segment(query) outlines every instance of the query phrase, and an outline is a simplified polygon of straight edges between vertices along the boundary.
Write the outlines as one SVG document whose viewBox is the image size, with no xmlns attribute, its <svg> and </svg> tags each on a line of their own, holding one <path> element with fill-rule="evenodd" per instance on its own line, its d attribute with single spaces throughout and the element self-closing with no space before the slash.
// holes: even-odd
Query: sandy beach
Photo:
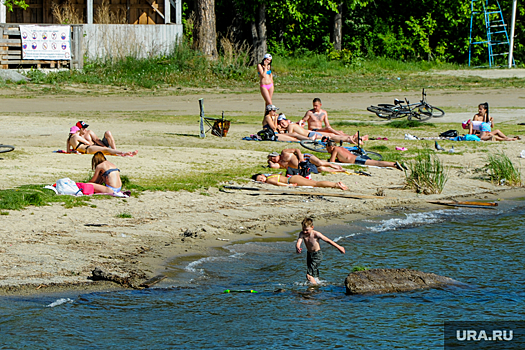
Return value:
<svg viewBox="0 0 525 350">
<path fill-rule="evenodd" d="M 404 188 L 405 178 L 403 172 L 385 168 L 366 168 L 371 177 L 342 174 L 315 175 L 314 179 L 342 181 L 349 187 L 349 194 L 383 196 L 371 199 L 354 199 L 331 197 L 329 193 L 343 193 L 334 189 L 302 189 L 311 192 L 325 192 L 326 196 L 277 195 L 263 192 L 209 188 L 193 192 L 147 192 L 125 199 L 98 196 L 82 207 L 66 208 L 59 204 L 29 208 L 0 215 L 0 286 L 4 293 L 19 293 L 23 290 L 44 292 L 53 286 L 90 288 L 92 270 L 98 267 L 121 276 L 132 276 L 143 280 L 161 274 L 168 259 L 181 255 L 207 254 L 209 249 L 236 241 L 262 237 L 280 236 L 296 227 L 306 215 L 314 216 L 318 225 L 333 220 L 385 215 L 389 213 L 439 208 L 426 200 L 457 198 L 494 200 L 523 195 L 523 190 L 491 184 L 478 173 L 487 154 L 486 148 L 458 141 L 455 154 L 439 153 L 438 157 L 449 167 L 449 179 L 442 194 L 424 196 Z M 78 120 L 85 120 L 98 135 L 110 129 L 117 140 L 118 148 L 126 151 L 138 149 L 140 153 L 134 158 L 113 157 L 109 158 L 132 180 L 161 177 L 169 173 L 179 174 L 231 168 L 238 164 L 265 165 L 267 152 L 300 145 L 296 144 L 240 141 L 242 137 L 257 132 L 261 123 L 236 123 L 236 116 L 258 116 L 263 102 L 258 94 L 207 95 L 145 97 L 120 95 L 95 97 L 63 96 L 44 96 L 26 99 L 0 95 L 1 143 L 15 145 L 16 151 L 0 155 L 0 190 L 27 184 L 51 184 L 60 178 L 69 177 L 77 181 L 89 178 L 91 156 L 53 153 L 65 148 L 68 129 Z M 448 111 L 445 117 L 433 122 L 457 124 L 475 114 L 477 104 L 487 99 L 487 90 L 434 91 L 430 102 Z M 347 116 L 344 120 L 354 120 L 365 114 L 368 105 L 396 97 L 401 93 L 365 94 L 321 94 L 325 108 Z M 499 123 L 515 124 L 525 121 L 525 91 L 518 89 L 490 90 L 492 113 Z M 198 138 L 198 100 L 204 96 L 207 114 L 218 116 L 224 109 L 232 123 L 228 137 L 221 139 L 210 136 L 202 140 Z M 275 103 L 287 114 L 299 119 L 310 106 L 313 94 L 277 94 Z M 525 140 L 511 142 L 490 143 L 490 151 L 504 151 L 523 173 L 525 159 L 517 158 L 525 146 Z M 387 145 L 398 145 L 413 149 L 421 146 L 420 142 L 403 140 L 404 130 L 393 130 Z M 268 185 L 231 182 L 231 185 L 278 189 Z M 130 218 L 118 217 L 123 213 L 130 214 Z M 381 141 L 370 141 L 371 146 Z"/>
</svg>

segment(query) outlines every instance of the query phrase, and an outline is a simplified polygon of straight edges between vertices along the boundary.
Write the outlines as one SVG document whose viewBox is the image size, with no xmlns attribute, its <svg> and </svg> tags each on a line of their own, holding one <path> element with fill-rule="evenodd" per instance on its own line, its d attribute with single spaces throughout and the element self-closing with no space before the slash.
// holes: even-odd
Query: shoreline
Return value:
<svg viewBox="0 0 525 350">
<path fill-rule="evenodd" d="M 185 247 L 171 247 L 160 241 L 149 250 L 145 251 L 139 260 L 130 260 L 115 266 L 106 265 L 108 269 L 119 270 L 121 274 L 142 272 L 150 278 L 159 274 L 165 273 L 169 265 L 180 259 L 196 261 L 198 256 L 210 256 L 211 250 L 231 244 L 242 244 L 256 240 L 289 238 L 292 231 L 298 229 L 299 221 L 306 215 L 296 210 L 292 210 L 285 215 L 290 217 L 289 221 L 281 219 L 279 223 L 274 225 L 266 225 L 264 219 L 264 214 L 254 220 L 259 222 L 250 233 L 240 233 L 232 234 L 228 240 L 218 240 L 211 237 L 205 240 L 204 244 L 196 243 L 197 238 L 184 237 L 184 241 L 191 240 L 189 249 L 180 249 Z M 96 292 L 128 290 L 133 288 L 125 288 L 113 282 L 101 281 L 87 281 L 88 276 L 83 276 L 75 281 L 65 282 L 47 282 L 43 280 L 33 283 L 6 284 L 0 285 L 0 296 L 36 296 L 60 294 L 69 294 L 79 292 Z M 307 214 L 314 217 L 316 226 L 336 225 L 344 222 L 360 220 L 373 216 L 375 217 L 407 211 L 409 212 L 435 210 L 440 207 L 446 207 L 411 200 L 403 201 L 394 205 L 387 203 L 371 206 L 370 200 L 366 200 L 363 204 L 363 211 L 350 213 L 345 211 L 337 213 L 326 208 L 315 213 Z M 479 193 L 465 193 L 458 195 L 455 199 L 479 199 L 490 201 L 525 198 L 525 188 L 504 188 L 496 190 Z M 244 221 L 238 219 L 233 225 L 242 225 Z M 291 222 L 291 217 L 297 217 L 295 223 Z M 161 281 L 158 286 L 165 287 Z M 194 244 L 196 249 L 192 249 Z"/>
</svg>

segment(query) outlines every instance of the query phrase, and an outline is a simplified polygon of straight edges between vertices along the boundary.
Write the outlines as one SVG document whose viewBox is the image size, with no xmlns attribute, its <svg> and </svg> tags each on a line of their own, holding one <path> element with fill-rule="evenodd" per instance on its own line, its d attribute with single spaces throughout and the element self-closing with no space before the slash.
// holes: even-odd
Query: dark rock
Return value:
<svg viewBox="0 0 525 350">
<path fill-rule="evenodd" d="M 427 273 L 414 270 L 404 269 L 369 269 L 371 270 L 358 271 L 350 273 L 345 279 L 346 293 L 351 294 L 378 293 L 376 294 L 387 293 L 391 293 L 408 291 L 418 289 L 441 287 L 447 285 L 456 285 L 462 283 L 447 277 L 441 276 L 431 273 Z"/>
</svg>

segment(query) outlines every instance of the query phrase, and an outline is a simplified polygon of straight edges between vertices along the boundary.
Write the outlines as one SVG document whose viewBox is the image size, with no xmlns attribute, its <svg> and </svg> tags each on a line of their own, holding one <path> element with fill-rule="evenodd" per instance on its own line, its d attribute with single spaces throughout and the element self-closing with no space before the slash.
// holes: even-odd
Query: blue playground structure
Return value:
<svg viewBox="0 0 525 350">
<path fill-rule="evenodd" d="M 488 65 L 490 68 L 506 66 L 510 49 L 509 36 L 507 30 L 507 25 L 504 20 L 500 5 L 498 0 L 471 0 L 471 14 L 469 44 L 469 66 L 471 66 L 473 51 L 475 45 L 482 45 L 488 49 Z M 480 32 L 479 28 L 483 25 L 485 33 Z M 512 65 L 515 65 L 514 59 L 512 59 Z M 484 38 L 478 41 L 473 41 L 480 38 Z"/>
</svg>

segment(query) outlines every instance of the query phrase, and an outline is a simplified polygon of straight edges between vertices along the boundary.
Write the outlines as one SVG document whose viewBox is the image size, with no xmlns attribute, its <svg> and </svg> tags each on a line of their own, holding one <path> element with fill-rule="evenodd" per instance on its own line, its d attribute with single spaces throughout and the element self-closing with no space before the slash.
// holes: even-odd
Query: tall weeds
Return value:
<svg viewBox="0 0 525 350">
<path fill-rule="evenodd" d="M 127 24 L 126 11 L 124 5 L 116 5 L 115 10 L 111 10 L 109 0 L 102 0 L 102 2 L 96 10 L 94 18 L 94 23 L 99 24 Z"/>
<path fill-rule="evenodd" d="M 56 23 L 63 24 L 80 24 L 84 23 L 82 14 L 75 6 L 75 5 L 69 0 L 62 5 L 59 5 L 54 1 L 51 6 L 52 10 L 52 14 Z"/>
<path fill-rule="evenodd" d="M 409 172 L 405 172 L 407 187 L 414 189 L 417 193 L 430 194 L 438 194 L 442 192 L 446 183 L 448 180 L 448 176 L 447 171 L 437 156 L 432 153 L 428 150 L 423 151 L 418 151 L 418 154 L 413 162 L 408 163 Z"/>
<path fill-rule="evenodd" d="M 500 185 L 517 186 L 521 186 L 521 174 L 517 167 L 512 163 L 510 159 L 506 154 L 502 152 L 491 154 L 490 153 L 486 159 L 487 163 L 486 167 L 489 173 L 490 178 L 492 182 Z"/>
</svg>

